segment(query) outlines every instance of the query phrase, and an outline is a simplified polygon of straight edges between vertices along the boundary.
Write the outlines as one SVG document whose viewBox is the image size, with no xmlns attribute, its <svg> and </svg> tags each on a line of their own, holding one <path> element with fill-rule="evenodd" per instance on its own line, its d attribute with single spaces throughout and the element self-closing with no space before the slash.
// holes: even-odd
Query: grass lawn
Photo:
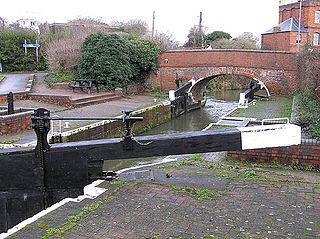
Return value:
<svg viewBox="0 0 320 239">
<path fill-rule="evenodd" d="M 1 75 L 0 75 L 0 82 L 6 77 Z"/>
</svg>

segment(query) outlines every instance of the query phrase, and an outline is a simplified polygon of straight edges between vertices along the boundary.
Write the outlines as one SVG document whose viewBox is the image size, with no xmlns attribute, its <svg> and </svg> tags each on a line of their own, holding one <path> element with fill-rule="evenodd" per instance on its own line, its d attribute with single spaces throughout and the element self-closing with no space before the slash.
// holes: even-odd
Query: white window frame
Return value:
<svg viewBox="0 0 320 239">
<path fill-rule="evenodd" d="M 315 46 L 319 46 L 319 43 L 320 33 L 316 32 L 315 31 L 313 38 L 313 45 Z"/>
<path fill-rule="evenodd" d="M 315 14 L 315 22 L 316 24 L 320 24 L 320 11 L 316 11 Z"/>
</svg>

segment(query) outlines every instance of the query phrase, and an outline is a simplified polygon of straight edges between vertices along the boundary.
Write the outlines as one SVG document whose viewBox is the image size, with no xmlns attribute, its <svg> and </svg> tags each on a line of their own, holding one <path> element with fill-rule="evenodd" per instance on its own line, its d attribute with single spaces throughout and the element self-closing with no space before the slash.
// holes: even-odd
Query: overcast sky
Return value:
<svg viewBox="0 0 320 239">
<path fill-rule="evenodd" d="M 199 23 L 200 12 L 203 12 L 203 24 L 206 28 L 208 33 L 217 30 L 221 30 L 229 33 L 234 37 L 244 32 L 251 32 L 257 36 L 278 24 L 278 16 L 279 0 L 204 0 L 200 1 L 172 0 L 161 0 L 157 1 L 147 0 L 116 0 L 111 1 L 105 0 L 31 0 L 2 0 L 0 7 L 0 17 L 4 18 L 10 23 L 22 18 L 32 18 L 42 22 L 66 22 L 76 18 L 83 17 L 100 18 L 104 23 L 109 23 L 113 20 L 122 21 L 126 21 L 136 18 L 146 21 L 150 29 L 152 25 L 152 12 L 155 11 L 155 28 L 158 32 L 162 32 L 172 34 L 177 42 L 184 43 L 191 27 Z"/>
</svg>

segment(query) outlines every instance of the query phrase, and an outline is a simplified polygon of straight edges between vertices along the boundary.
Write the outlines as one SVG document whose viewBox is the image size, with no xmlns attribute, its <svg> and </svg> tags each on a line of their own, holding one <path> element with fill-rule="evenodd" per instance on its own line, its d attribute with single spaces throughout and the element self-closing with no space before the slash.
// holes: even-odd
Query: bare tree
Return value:
<svg viewBox="0 0 320 239">
<path fill-rule="evenodd" d="M 252 34 L 253 33 L 246 32 L 244 33 L 243 33 L 237 37 L 232 39 L 220 39 L 212 42 L 212 47 L 218 49 L 258 49 L 258 43 L 259 39 Z"/>
<path fill-rule="evenodd" d="M 144 38 L 152 40 L 156 42 L 161 51 L 171 50 L 173 49 L 177 49 L 179 45 L 179 42 L 175 40 L 172 34 L 166 33 L 158 33 L 158 31 L 153 38 L 151 37 L 153 36 L 149 35 Z"/>
<path fill-rule="evenodd" d="M 141 38 L 146 35 L 146 34 L 148 30 L 148 26 L 146 22 L 138 19 L 131 19 L 133 20 L 129 20 L 124 27 L 125 32 L 135 35 L 137 38 Z"/>
<path fill-rule="evenodd" d="M 102 22 L 101 18 L 96 18 L 96 19 L 88 17 L 86 18 L 78 18 L 68 21 L 69 24 L 83 24 L 87 25 L 85 24 L 98 25 L 104 25 L 106 24 Z"/>
<path fill-rule="evenodd" d="M 47 44 L 45 48 L 47 64 L 50 71 L 56 70 L 60 68 L 64 68 L 75 69 L 75 68 L 78 64 L 80 57 L 80 46 L 82 42 L 82 39 L 68 39 L 64 39 L 54 40 L 48 43 Z"/>
<path fill-rule="evenodd" d="M 83 18 L 79 18 L 70 21 L 67 23 L 56 23 L 52 24 L 49 26 L 50 30 L 50 33 L 54 35 L 53 39 L 62 38 L 69 38 L 84 39 L 89 35 L 93 33 L 95 33 L 99 31 L 104 32 L 116 32 L 120 30 L 116 27 L 109 26 L 109 25 L 104 23 L 99 19 Z"/>
<path fill-rule="evenodd" d="M 205 35 L 205 31 L 204 33 L 203 28 L 201 28 L 197 25 L 195 25 L 195 26 L 191 28 L 187 37 L 188 37 L 188 41 L 185 44 L 186 47 L 202 47 L 200 46 L 204 43 Z"/>
<path fill-rule="evenodd" d="M 0 17 L 0 30 L 5 30 L 3 29 L 7 28 L 8 24 L 6 20 L 4 18 Z"/>
<path fill-rule="evenodd" d="M 117 21 L 113 21 L 111 22 L 111 26 L 117 27 L 123 31 L 124 32 L 134 36 L 135 37 L 139 39 L 145 37 L 148 32 L 148 25 L 146 22 L 139 19 L 132 19 L 127 22 Z"/>
<path fill-rule="evenodd" d="M 57 24 L 52 24 L 49 26 L 43 25 L 42 30 L 47 33 L 41 36 L 45 43 L 44 46 L 47 63 L 49 70 L 56 70 L 60 68 L 65 68 L 74 69 L 77 65 L 79 61 L 80 57 L 80 47 L 85 38 L 90 34 L 95 33 L 99 31 L 104 32 L 117 32 L 120 30 L 116 27 L 112 27 L 104 23 L 99 19 L 83 18 L 78 18 L 80 19 L 75 19 L 66 23 Z"/>
</svg>

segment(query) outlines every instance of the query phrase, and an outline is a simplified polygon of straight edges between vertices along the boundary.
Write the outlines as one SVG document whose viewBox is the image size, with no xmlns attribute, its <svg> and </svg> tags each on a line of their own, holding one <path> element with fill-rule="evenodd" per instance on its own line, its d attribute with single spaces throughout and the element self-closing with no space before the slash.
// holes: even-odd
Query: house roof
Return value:
<svg viewBox="0 0 320 239">
<path fill-rule="evenodd" d="M 298 20 L 294 17 L 290 18 L 276 26 L 269 30 L 262 34 L 267 34 L 283 32 L 298 32 L 299 28 L 299 24 Z M 300 29 L 301 33 L 308 33 L 308 32 L 302 24 L 301 25 Z"/>
</svg>

